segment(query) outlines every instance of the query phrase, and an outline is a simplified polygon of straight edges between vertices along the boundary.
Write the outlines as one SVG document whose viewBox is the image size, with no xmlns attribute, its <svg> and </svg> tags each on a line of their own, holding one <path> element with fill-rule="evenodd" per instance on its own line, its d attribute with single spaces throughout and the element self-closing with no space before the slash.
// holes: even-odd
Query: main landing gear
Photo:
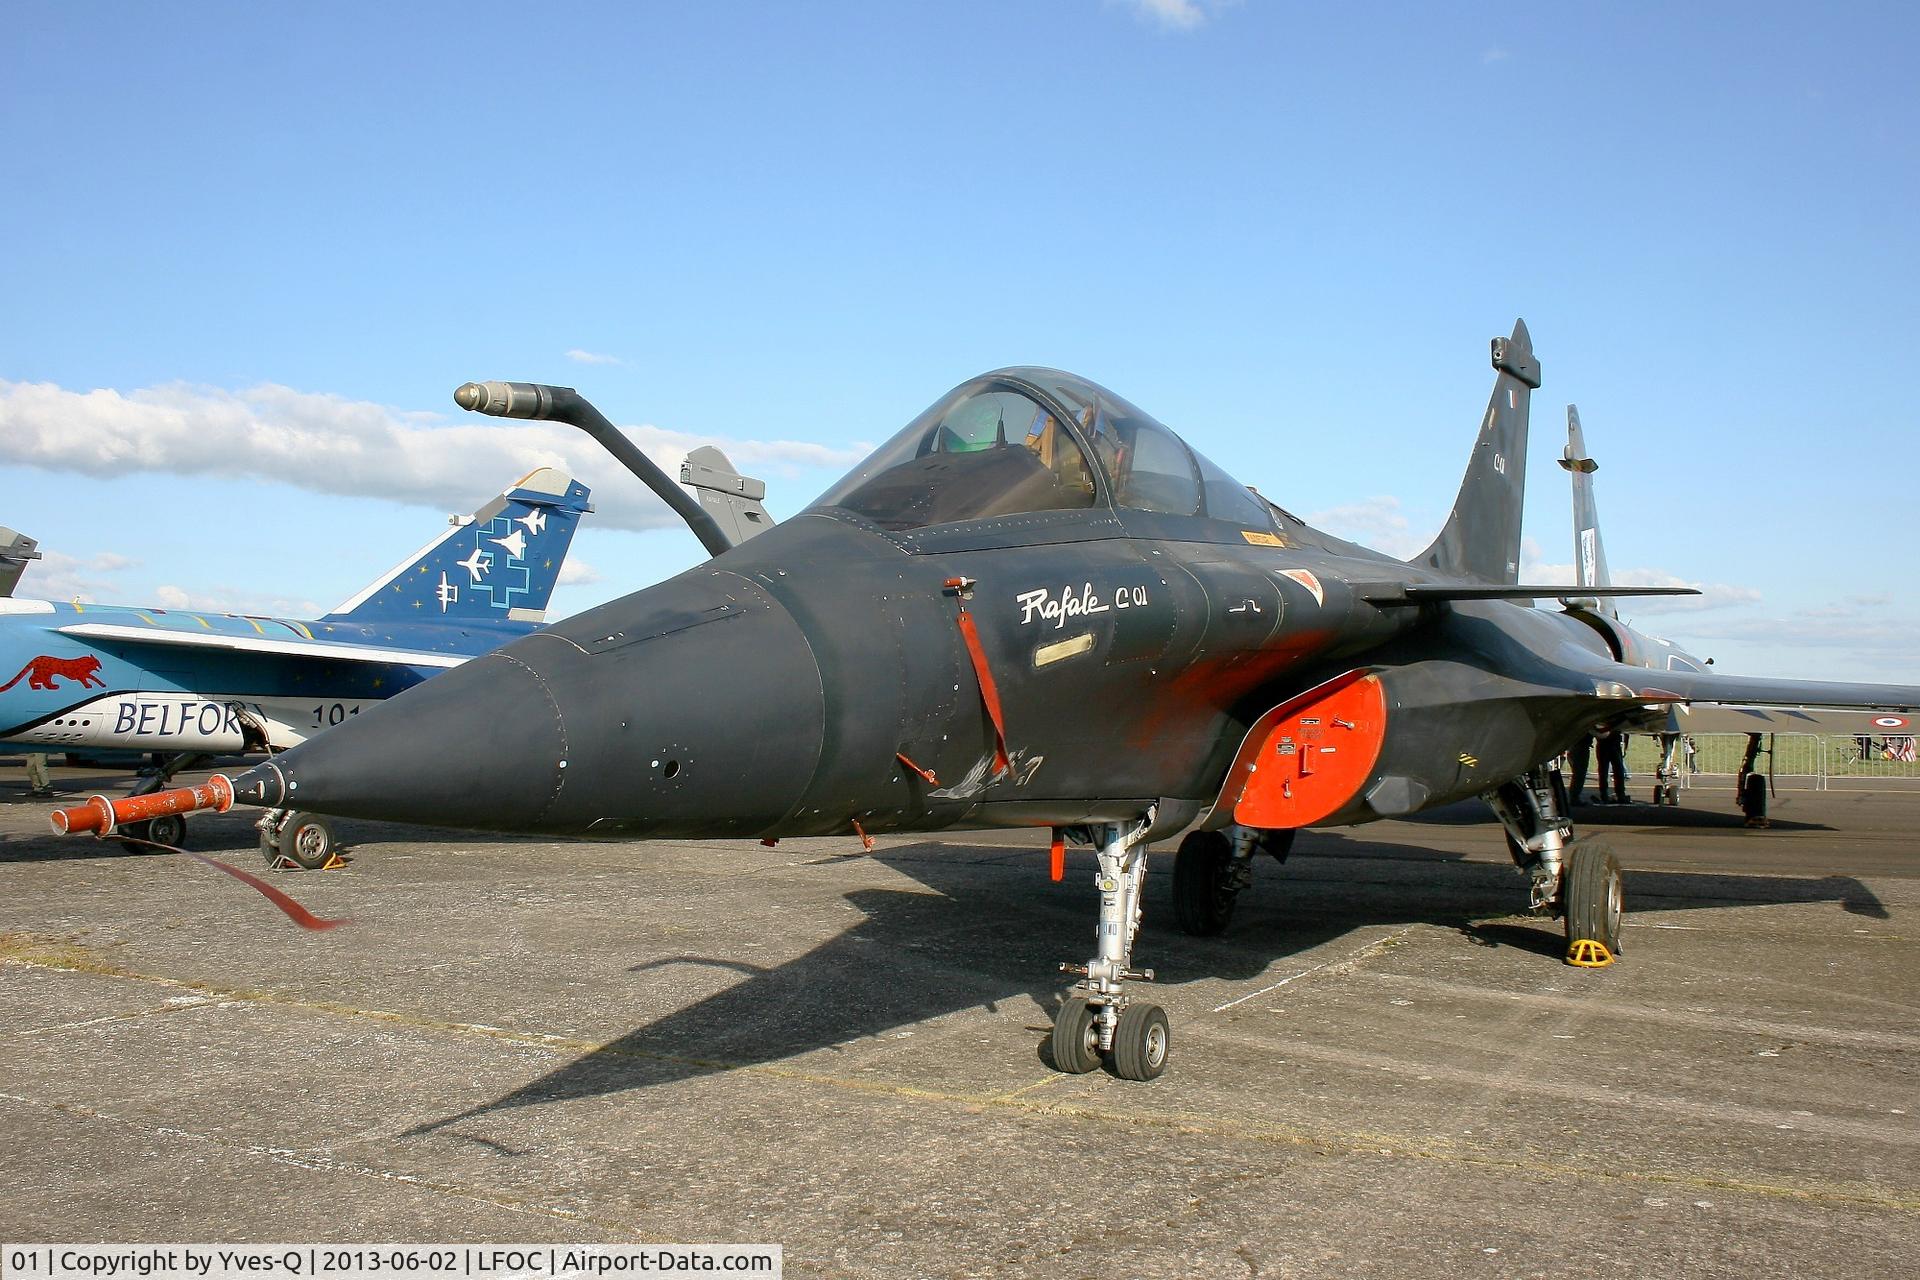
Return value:
<svg viewBox="0 0 1920 1280">
<path fill-rule="evenodd" d="M 1542 768 L 1511 781 L 1485 797 L 1504 825 L 1509 849 L 1518 867 L 1529 876 L 1531 910 L 1563 916 L 1568 947 L 1566 962 L 1582 967 L 1604 967 L 1620 954 L 1623 907 L 1623 875 L 1611 847 L 1595 838 L 1575 839 L 1567 816 L 1566 789 L 1559 770 Z"/>
<path fill-rule="evenodd" d="M 1675 733 L 1660 733 L 1659 738 L 1661 746 L 1661 756 L 1656 772 L 1654 804 L 1674 807 L 1678 805 L 1678 793 L 1680 777 L 1682 735 Z"/>
<path fill-rule="evenodd" d="M 1196 936 L 1214 936 L 1224 932 L 1231 920 L 1237 895 L 1251 884 L 1253 857 L 1264 851 L 1283 863 L 1291 850 L 1297 832 L 1290 830 L 1264 831 L 1235 824 L 1220 831 L 1192 831 L 1182 841 L 1176 853 L 1173 880 L 1173 896 L 1177 923 L 1184 932 Z"/>
<path fill-rule="evenodd" d="M 1153 980 L 1153 971 L 1131 968 L 1131 950 L 1141 921 L 1147 852 L 1144 836 L 1154 820 L 1151 811 L 1136 825 L 1109 824 L 1093 828 L 1090 833 L 1098 858 L 1096 885 L 1101 895 L 1096 955 L 1084 965 L 1061 965 L 1062 971 L 1080 974 L 1083 979 L 1069 991 L 1054 1021 L 1051 1045 L 1056 1068 L 1075 1075 L 1093 1070 L 1105 1056 L 1119 1078 L 1142 1081 L 1158 1078 L 1165 1070 L 1171 1043 L 1168 1019 L 1158 1004 L 1133 1002 L 1122 985 L 1129 980 Z"/>
</svg>

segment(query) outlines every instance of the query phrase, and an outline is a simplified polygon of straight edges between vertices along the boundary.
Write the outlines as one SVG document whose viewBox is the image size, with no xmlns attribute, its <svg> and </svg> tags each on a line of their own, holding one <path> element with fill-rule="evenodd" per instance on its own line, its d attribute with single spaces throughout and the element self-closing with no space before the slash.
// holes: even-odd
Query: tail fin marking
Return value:
<svg viewBox="0 0 1920 1280">
<path fill-rule="evenodd" d="M 447 530 L 329 614 L 326 620 L 381 621 L 449 620 L 540 623 L 544 615 L 580 517 L 591 510 L 588 487 L 550 466 L 534 471 L 466 517 L 455 517 Z"/>
</svg>

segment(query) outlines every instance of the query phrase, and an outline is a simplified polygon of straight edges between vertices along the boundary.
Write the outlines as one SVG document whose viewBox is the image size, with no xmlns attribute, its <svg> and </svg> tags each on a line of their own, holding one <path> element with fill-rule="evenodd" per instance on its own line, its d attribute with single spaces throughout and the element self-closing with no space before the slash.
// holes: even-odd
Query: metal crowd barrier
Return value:
<svg viewBox="0 0 1920 1280">
<path fill-rule="evenodd" d="M 1920 739 L 1910 735 L 1830 735 L 1777 733 L 1769 735 L 1773 752 L 1770 772 L 1777 790 L 1920 790 Z M 1747 750 L 1747 734 L 1691 734 L 1692 752 L 1682 751 L 1681 787 L 1686 789 L 1699 785 L 1730 788 Z M 1636 734 L 1629 737 L 1626 760 L 1631 786 L 1650 793 L 1661 755 L 1658 735 Z M 1759 768 L 1768 773 L 1768 757 L 1761 755 Z"/>
</svg>

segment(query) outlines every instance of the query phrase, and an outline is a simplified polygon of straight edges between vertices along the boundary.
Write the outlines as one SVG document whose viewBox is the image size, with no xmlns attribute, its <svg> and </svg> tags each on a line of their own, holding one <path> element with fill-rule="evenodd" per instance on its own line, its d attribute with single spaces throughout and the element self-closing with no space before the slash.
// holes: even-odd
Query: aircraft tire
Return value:
<svg viewBox="0 0 1920 1280">
<path fill-rule="evenodd" d="M 1146 1081 L 1158 1078 L 1165 1070 L 1170 1047 L 1170 1027 L 1165 1011 L 1156 1004 L 1128 1004 L 1122 1011 L 1115 1031 L 1112 1067 L 1115 1075 L 1125 1080 Z"/>
<path fill-rule="evenodd" d="M 1085 1074 L 1099 1065 L 1100 1055 L 1094 1008 L 1083 996 L 1069 996 L 1063 1002 L 1054 1022 L 1051 1043 L 1052 1059 L 1057 1070 L 1070 1074 Z"/>
<path fill-rule="evenodd" d="M 125 850 L 134 853 L 150 853 L 150 846 L 142 842 L 149 839 L 149 823 L 144 821 L 125 824 L 118 827 L 118 834 L 123 837 L 118 841 Z"/>
<path fill-rule="evenodd" d="M 145 838 L 155 843 L 175 847 L 183 847 L 186 839 L 187 827 L 186 817 L 179 814 L 167 814 L 147 821 Z"/>
<path fill-rule="evenodd" d="M 1215 936 L 1225 931 L 1233 916 L 1235 892 L 1227 887 L 1232 861 L 1232 844 L 1226 836 L 1218 832 L 1189 832 L 1176 850 L 1173 880 L 1173 893 L 1176 921 L 1183 932 L 1195 936 Z"/>
<path fill-rule="evenodd" d="M 336 850 L 337 842 L 329 819 L 313 813 L 297 812 L 289 817 L 282 827 L 279 839 L 279 852 L 303 868 L 309 870 L 319 870 L 325 866 Z"/>
<path fill-rule="evenodd" d="M 1624 895 L 1624 878 L 1617 860 L 1609 845 L 1600 840 L 1586 839 L 1575 842 L 1571 849 L 1564 877 L 1565 932 L 1569 945 L 1584 940 L 1600 942 L 1613 955 L 1619 955 Z"/>
</svg>

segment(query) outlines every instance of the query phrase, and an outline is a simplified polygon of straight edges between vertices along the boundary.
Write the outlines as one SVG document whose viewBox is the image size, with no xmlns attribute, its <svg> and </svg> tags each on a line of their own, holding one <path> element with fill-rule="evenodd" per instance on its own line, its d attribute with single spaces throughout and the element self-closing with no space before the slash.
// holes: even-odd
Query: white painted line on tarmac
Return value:
<svg viewBox="0 0 1920 1280">
<path fill-rule="evenodd" d="M 1385 938 L 1379 939 L 1364 946 L 1347 956 L 1328 961 L 1291 975 L 1249 994 L 1216 1007 L 1211 1012 L 1221 1012 L 1274 991 L 1298 979 L 1325 970 L 1355 963 L 1408 933 L 1415 926 L 1407 925 Z"/>
</svg>

